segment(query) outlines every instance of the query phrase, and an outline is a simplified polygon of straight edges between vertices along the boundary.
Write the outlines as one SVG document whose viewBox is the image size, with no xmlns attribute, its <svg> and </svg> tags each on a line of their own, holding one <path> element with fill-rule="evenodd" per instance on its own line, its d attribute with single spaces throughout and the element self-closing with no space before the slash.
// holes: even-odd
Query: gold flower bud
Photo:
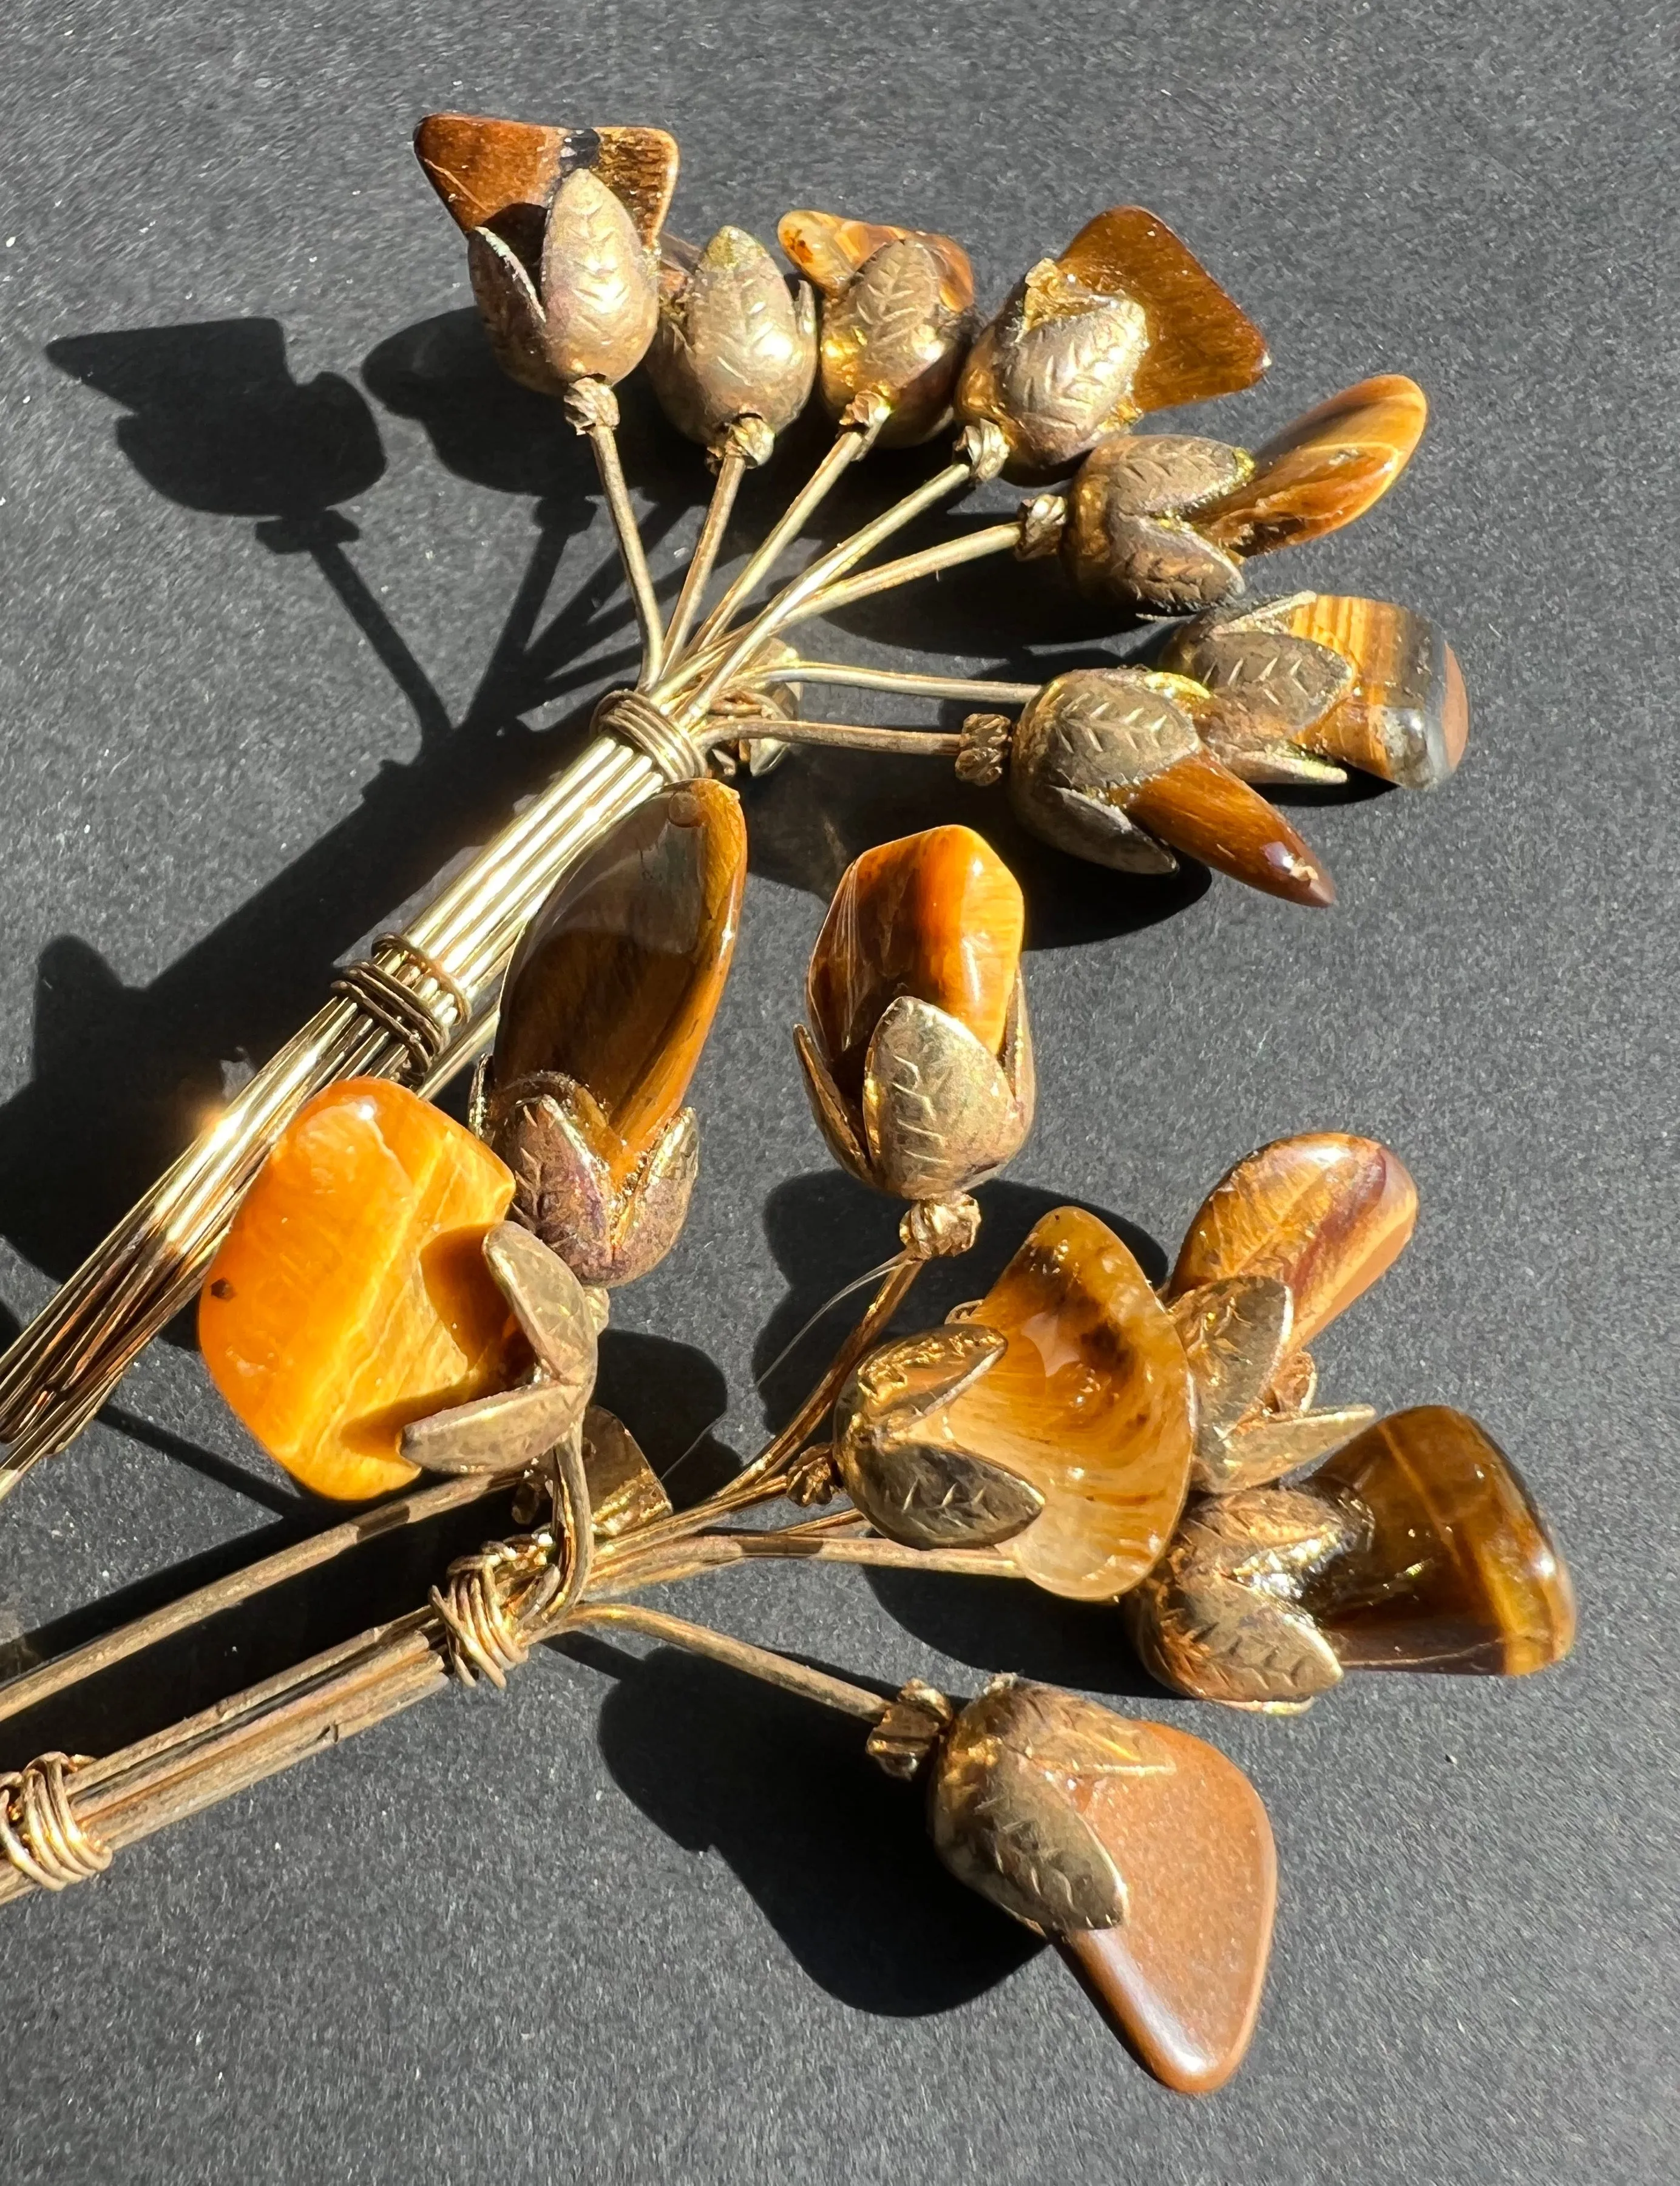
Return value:
<svg viewBox="0 0 1680 2186">
<path fill-rule="evenodd" d="M 738 227 L 724 227 L 700 252 L 668 238 L 664 244 L 658 327 L 646 361 L 656 393 L 670 421 L 688 437 L 709 446 L 741 417 L 757 416 L 773 434 L 783 431 L 801 412 L 811 391 L 816 368 L 815 304 L 812 289 L 801 281 L 793 292 L 763 245 Z"/>
<path fill-rule="evenodd" d="M 1011 742 L 1008 788 L 1017 816 L 1031 831 L 1063 850 L 1120 870 L 1151 873 L 1172 872 L 1179 849 L 1257 888 L 1304 905 L 1324 905 L 1335 899 L 1330 878 L 1304 841 L 1265 799 L 1202 745 L 1196 717 L 1208 695 L 1187 678 L 1133 669 L 1073 670 L 1044 687 L 1022 714 Z"/>
<path fill-rule="evenodd" d="M 1263 1802 L 1242 1771 L 1205 1742 L 1162 1724 L 1126 1719 L 1088 1700 L 1048 1687 L 1000 1679 L 945 1726 L 927 1708 L 929 1835 L 944 1864 L 970 1888 L 1056 1942 L 1149 2071 L 1180 2093 L 1202 2094 L 1224 2083 L 1242 2061 L 1255 2025 L 1269 1952 L 1275 1903 L 1276 1853 Z"/>
<path fill-rule="evenodd" d="M 812 1030 L 794 1034 L 815 1115 L 835 1157 L 849 1172 L 879 1189 L 913 1201 L 940 1200 L 964 1191 L 1014 1156 L 1030 1127 L 1034 1095 L 1031 1052 L 1019 966 L 1025 912 L 1018 884 L 983 838 L 963 827 L 944 827 L 874 849 L 855 861 L 842 879 L 811 958 L 807 991 Z"/>
<path fill-rule="evenodd" d="M 786 215 L 778 227 L 781 245 L 823 297 L 820 364 L 822 401 L 837 418 L 855 403 L 875 398 L 889 405 L 892 414 L 878 436 L 882 446 L 912 446 L 932 437 L 949 421 L 954 386 L 974 327 L 973 278 L 968 255 L 949 237 L 846 220 L 820 212 L 796 211 Z"/>
</svg>

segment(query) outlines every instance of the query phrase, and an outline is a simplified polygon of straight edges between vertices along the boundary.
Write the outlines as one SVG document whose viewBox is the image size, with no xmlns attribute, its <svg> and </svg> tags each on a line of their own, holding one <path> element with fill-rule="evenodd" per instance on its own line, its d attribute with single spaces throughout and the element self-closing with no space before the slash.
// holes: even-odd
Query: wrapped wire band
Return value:
<svg viewBox="0 0 1680 2186">
<path fill-rule="evenodd" d="M 20 1771 L 0 1773 L 0 1849 L 12 1865 L 42 1890 L 56 1892 L 101 1874 L 111 1863 L 112 1850 L 79 1821 L 70 1796 L 67 1777 L 88 1758 L 52 1751 L 32 1760 Z"/>
<path fill-rule="evenodd" d="M 435 959 L 400 933 L 386 933 L 377 938 L 372 955 L 346 967 L 332 984 L 331 991 L 352 1001 L 369 1018 L 406 1047 L 416 1075 L 423 1075 L 443 1053 L 451 1029 L 466 1023 L 472 1011 L 463 989 Z M 454 1014 L 449 1023 L 440 1022 L 436 1002 L 428 1002 L 397 972 L 400 967 L 409 966 L 422 978 L 431 980 L 448 1000 Z M 397 958 L 397 967 L 378 961 L 381 955 Z"/>
<path fill-rule="evenodd" d="M 708 771 L 706 751 L 642 692 L 624 689 L 607 692 L 596 709 L 592 725 L 598 732 L 613 733 L 643 753 L 672 785 L 703 777 Z"/>
<path fill-rule="evenodd" d="M 523 1543 L 496 1543 L 451 1565 L 443 1587 L 431 1589 L 431 1605 L 444 1627 L 451 1670 L 462 1684 L 471 1686 L 484 1677 L 498 1690 L 505 1690 L 507 1672 L 526 1661 L 531 1643 L 524 1628 L 540 1616 L 560 1590 L 563 1579 L 546 1544 L 535 1538 Z"/>
</svg>

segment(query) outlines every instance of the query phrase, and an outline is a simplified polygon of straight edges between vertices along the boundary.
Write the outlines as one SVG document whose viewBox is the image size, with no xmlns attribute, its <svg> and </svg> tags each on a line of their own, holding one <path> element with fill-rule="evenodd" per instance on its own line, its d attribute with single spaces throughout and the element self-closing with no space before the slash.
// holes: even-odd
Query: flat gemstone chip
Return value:
<svg viewBox="0 0 1680 2186">
<path fill-rule="evenodd" d="M 1170 2088 L 1192 2095 L 1211 2092 L 1229 2079 L 1246 2053 L 1257 2019 L 1269 1954 L 1276 1897 L 1276 1852 L 1264 1805 L 1242 1770 L 1204 1741 L 1158 1724 L 1134 1725 L 1156 1766 L 1073 1780 L 1070 1796 L 1109 1850 L 1126 1887 L 1126 1916 L 1114 1925 L 1061 1937 L 1061 1948 L 1151 2071 Z"/>
<path fill-rule="evenodd" d="M 1361 597 L 1312 594 L 1292 604 L 1280 619 L 1280 627 L 1340 653 L 1355 670 L 1352 687 L 1321 717 L 1298 734 L 1306 748 L 1408 788 L 1433 788 L 1453 774 L 1463 754 L 1469 731 L 1468 700 L 1457 658 L 1437 631 L 1424 618 L 1401 606 Z"/>
<path fill-rule="evenodd" d="M 869 1041 L 888 1005 L 908 995 L 938 1007 L 965 1025 L 994 1055 L 1000 1051 L 1019 966 L 1025 909 L 1018 883 L 983 838 L 966 827 L 947 825 L 879 846 L 853 862 L 840 883 L 811 956 L 808 982 L 808 1009 L 836 1085 L 850 1096 L 860 1091 Z"/>
<path fill-rule="evenodd" d="M 1303 1348 L 1389 1267 L 1410 1237 L 1418 1214 L 1415 1185 L 1396 1156 L 1376 1141 L 1341 1134 L 1307 1134 L 1271 1143 L 1238 1163 L 1209 1194 L 1185 1235 L 1168 1288 L 1173 1298 L 1204 1284 L 1240 1275 L 1269 1275 L 1285 1283 L 1294 1300 L 1291 1342 Z"/>
<path fill-rule="evenodd" d="M 1062 270 L 1098 293 L 1130 296 L 1144 308 L 1147 344 L 1134 383 L 1132 396 L 1142 412 L 1210 399 L 1252 384 L 1270 362 L 1261 331 L 1166 224 L 1143 207 L 1112 207 L 1087 223 L 1058 261 Z"/>
<path fill-rule="evenodd" d="M 1411 457 L 1426 423 L 1427 403 L 1420 388 L 1402 375 L 1384 375 L 1363 381 L 1306 413 L 1256 451 L 1254 473 L 1243 485 L 1196 515 L 1196 527 L 1211 542 L 1238 555 L 1254 555 L 1304 542 L 1355 520 L 1393 485 Z"/>
<path fill-rule="evenodd" d="M 1364 1543 L 1332 1561 L 1305 1589 L 1302 1598 L 1346 1668 L 1521 1675 L 1548 1666 L 1568 1654 L 1575 1634 L 1575 1609 L 1570 1578 L 1526 1485 L 1508 1458 L 1472 1419 L 1448 1407 L 1412 1409 L 1378 1421 L 1330 1459 L 1304 1483 L 1307 1491 L 1367 1522 Z"/>
<path fill-rule="evenodd" d="M 307 1104 L 283 1132 L 251 1186 L 207 1275 L 199 1305 L 199 1337 L 210 1375 L 231 1408 L 268 1452 L 306 1487 L 325 1496 L 363 1499 L 405 1484 L 416 1475 L 397 1450 L 401 1428 L 421 1416 L 481 1397 L 502 1386 L 510 1365 L 511 1315 L 483 1259 L 483 1239 L 506 1214 L 514 1184 L 509 1170 L 478 1140 L 423 1099 L 384 1080 L 356 1079 L 330 1088 Z"/>
<path fill-rule="evenodd" d="M 1028 1481 L 1046 1499 L 1043 1513 L 1010 1544 L 1010 1554 L 1026 1576 L 1050 1591 L 1080 1600 L 1109 1600 L 1138 1583 L 1165 1549 L 1185 1499 L 1193 1440 L 1190 1370 L 1174 1327 L 1132 1253 L 1105 1225 L 1084 1210 L 1062 1207 L 1042 1219 L 971 1317 L 1007 1337 L 1005 1354 L 949 1408 L 951 1429 L 962 1445 Z"/>
<path fill-rule="evenodd" d="M 666 791 L 632 812 L 559 883 L 526 931 L 506 978 L 490 1079 L 493 1092 L 541 1073 L 563 1073 L 585 1088 L 600 1111 L 595 1148 L 618 1183 L 636 1168 L 680 1108 L 720 1000 L 735 944 L 747 863 L 746 831 L 737 797 L 722 783 L 703 780 Z"/>
</svg>

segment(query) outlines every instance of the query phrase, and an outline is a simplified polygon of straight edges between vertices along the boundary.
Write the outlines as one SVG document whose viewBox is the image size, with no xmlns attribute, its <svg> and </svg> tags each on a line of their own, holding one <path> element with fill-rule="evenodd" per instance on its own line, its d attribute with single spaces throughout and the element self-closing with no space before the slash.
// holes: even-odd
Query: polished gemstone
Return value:
<svg viewBox="0 0 1680 2186">
<path fill-rule="evenodd" d="M 1173 1325 L 1126 1245 L 1091 1214 L 1065 1207 L 1044 1216 L 985 1297 L 971 1310 L 973 1321 L 1008 1338 L 1004 1354 L 949 1407 L 949 1426 L 959 1443 L 1028 1482 L 1044 1499 L 1044 1512 L 1010 1544 L 1009 1553 L 1025 1575 L 1051 1591 L 1086 1600 L 1112 1598 L 1137 1583 L 1165 1547 L 1184 1499 L 1193 1443 L 1193 1404 L 1189 1366 Z"/>
<path fill-rule="evenodd" d="M 1264 1804 L 1245 1774 L 1211 1745 L 1163 1724 L 1131 1724 L 1147 1766 L 1075 1777 L 1070 1796 L 1109 1849 L 1126 1886 L 1126 1916 L 1115 1925 L 1059 1937 L 1062 1949 L 1151 2071 L 1169 2087 L 1191 2095 L 1211 2092 L 1229 2080 L 1246 2053 L 1257 2015 L 1269 1953 L 1276 1897 L 1276 1852 Z"/>
<path fill-rule="evenodd" d="M 524 254 L 531 255 L 533 233 L 563 182 L 573 172 L 591 170 L 626 205 L 644 243 L 652 241 L 664 221 L 675 188 L 678 164 L 677 143 L 664 131 L 640 127 L 565 128 L 443 112 L 427 116 L 416 130 L 415 150 L 424 171 L 454 219 L 467 233 L 489 227 Z"/>
<path fill-rule="evenodd" d="M 617 1183 L 641 1162 L 680 1108 L 720 1001 L 735 941 L 747 860 L 746 833 L 738 799 L 724 784 L 703 780 L 664 792 L 622 821 L 557 886 L 528 928 L 507 976 L 490 1078 L 492 1096 L 510 1096 L 523 1082 L 558 1073 L 584 1090 L 574 1120 Z"/>
<path fill-rule="evenodd" d="M 1335 901 L 1334 881 L 1311 849 L 1270 803 L 1206 749 L 1190 753 L 1128 793 L 1124 805 L 1128 816 L 1174 848 L 1255 888 L 1300 905 L 1322 907 Z"/>
<path fill-rule="evenodd" d="M 1420 387 L 1402 375 L 1383 375 L 1358 384 L 1298 418 L 1256 452 L 1253 474 L 1219 501 L 1196 513 L 1196 529 L 1215 545 L 1242 557 L 1305 542 L 1351 522 L 1369 507 L 1397 479 L 1415 449 L 1427 419 L 1427 402 Z"/>
<path fill-rule="evenodd" d="M 870 1040 L 888 1005 L 903 995 L 932 1005 L 962 1023 L 994 1055 L 1001 1046 L 1019 967 L 1024 922 L 1024 902 L 1016 880 L 983 839 L 966 827 L 948 825 L 882 845 L 855 860 L 841 881 L 813 952 L 808 981 L 808 1010 L 835 1085 L 850 1098 L 859 1095 Z"/>
<path fill-rule="evenodd" d="M 507 1307 L 483 1259 L 484 1238 L 507 1211 L 514 1180 L 494 1153 L 431 1104 L 384 1080 L 361 1079 L 334 1085 L 307 1104 L 283 1133 L 249 1191 L 208 1273 L 199 1301 L 199 1336 L 208 1370 L 227 1403 L 260 1443 L 305 1486 L 322 1494 L 362 1499 L 404 1484 L 415 1474 L 397 1452 L 401 1429 L 414 1419 L 490 1393 L 506 1381 L 514 1336 Z"/>
<path fill-rule="evenodd" d="M 1404 1411 L 1375 1423 L 1324 1464 L 1305 1485 L 1309 1492 L 1358 1521 L 1356 1545 L 1330 1561 L 1302 1589 L 1302 1603 L 1322 1627 L 1344 1667 L 1518 1675 L 1544 1668 L 1567 1655 L 1574 1638 L 1575 1611 L 1569 1577 L 1527 1489 L 1509 1460 L 1474 1420 L 1449 1408 L 1433 1406 Z"/>
<path fill-rule="evenodd" d="M 1407 788 L 1436 787 L 1455 770 L 1464 753 L 1469 729 L 1468 701 L 1457 658 L 1436 630 L 1424 618 L 1403 607 L 1362 597 L 1310 594 L 1287 603 L 1280 621 L 1289 633 L 1333 649 L 1352 666 L 1354 681 L 1341 697 L 1299 735 L 1308 748 Z"/>
<path fill-rule="evenodd" d="M 1303 1347 L 1386 1270 L 1409 1239 L 1418 1213 L 1415 1185 L 1396 1156 L 1376 1141 L 1339 1134 L 1308 1134 L 1273 1142 L 1238 1163 L 1209 1194 L 1185 1235 L 1169 1286 L 1171 1296 L 1236 1275 L 1272 1275 L 1287 1285 L 1295 1304 L 1291 1342 Z"/>
<path fill-rule="evenodd" d="M 1099 294 L 1130 297 L 1144 308 L 1146 336 L 1144 353 L 1132 383 L 1131 395 L 1139 412 L 1201 401 L 1246 388 L 1264 373 L 1269 361 L 1263 334 L 1166 224 L 1141 206 L 1112 207 L 1088 222 L 1057 261 L 1065 273 Z"/>
</svg>

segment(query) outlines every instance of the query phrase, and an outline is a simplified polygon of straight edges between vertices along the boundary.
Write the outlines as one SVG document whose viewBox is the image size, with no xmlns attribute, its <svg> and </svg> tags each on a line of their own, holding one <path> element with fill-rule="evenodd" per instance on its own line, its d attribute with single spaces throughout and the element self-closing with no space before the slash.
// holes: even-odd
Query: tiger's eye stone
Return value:
<svg viewBox="0 0 1680 2186">
<path fill-rule="evenodd" d="M 516 249 L 529 249 L 540 233 L 541 215 L 571 173 L 590 169 L 625 204 L 644 242 L 652 241 L 663 222 L 675 190 L 678 164 L 677 143 L 664 131 L 642 127 L 566 128 L 442 112 L 423 119 L 413 143 L 422 168 L 453 218 L 466 233 L 488 227 Z"/>
<path fill-rule="evenodd" d="M 1119 1238 L 1087 1211 L 1063 1207 L 1042 1218 L 971 1318 L 1007 1337 L 1005 1354 L 949 1407 L 950 1427 L 962 1444 L 1026 1479 L 1045 1497 L 1044 1512 L 1011 1544 L 1010 1555 L 1028 1577 L 1052 1592 L 1083 1600 L 1109 1600 L 1137 1583 L 1166 1548 L 1185 1497 L 1193 1442 L 1191 1380 L 1182 1343 L 1138 1263 Z"/>
<path fill-rule="evenodd" d="M 1335 901 L 1334 880 L 1305 841 L 1272 804 L 1206 749 L 1193 751 L 1130 790 L 1125 801 L 1128 816 L 1175 848 L 1257 889 L 1302 905 L 1324 907 Z"/>
<path fill-rule="evenodd" d="M 1206 1742 L 1159 1724 L 1132 1726 L 1145 1740 L 1153 1768 L 1076 1780 L 1071 1796 L 1110 1848 L 1127 1887 L 1127 1916 L 1112 1926 L 1061 1936 L 1061 1948 L 1151 2071 L 1168 2086 L 1184 2094 L 1209 2094 L 1229 2079 L 1247 2051 L 1259 2009 L 1271 1944 L 1276 1896 L 1276 1856 L 1268 1819 L 1260 1796 L 1240 1769 Z"/>
<path fill-rule="evenodd" d="M 1092 290 L 1132 298 L 1144 308 L 1147 343 L 1132 385 L 1132 398 L 1140 412 L 1206 400 L 1252 385 L 1268 367 L 1269 359 L 1263 334 L 1167 225 L 1141 206 L 1112 207 L 1087 223 L 1058 261 L 1063 271 Z"/>
<path fill-rule="evenodd" d="M 916 996 L 959 1020 L 993 1054 L 999 1052 L 1018 971 L 1024 927 L 1024 904 L 1017 881 L 983 838 L 963 826 L 944 826 L 879 846 L 856 860 L 842 878 L 812 953 L 808 979 L 808 1009 L 837 1087 L 854 1098 L 860 1090 L 868 1043 L 885 1009 L 900 995 Z"/>
<path fill-rule="evenodd" d="M 501 1387 L 511 1362 L 509 1310 L 483 1260 L 483 1240 L 508 1208 L 513 1177 L 485 1146 L 429 1103 L 387 1081 L 361 1079 L 329 1088 L 307 1104 L 283 1133 L 251 1186 L 206 1276 L 199 1306 L 199 1337 L 209 1372 L 230 1407 L 278 1463 L 315 1493 L 365 1499 L 408 1483 L 416 1469 L 398 1456 L 399 1434 L 410 1421 Z"/>
<path fill-rule="evenodd" d="M 1278 619 L 1280 628 L 1338 652 L 1354 669 L 1352 685 L 1328 711 L 1297 734 L 1305 747 L 1408 788 L 1435 788 L 1456 769 L 1466 744 L 1469 725 L 1468 701 L 1456 655 L 1429 621 L 1403 607 L 1361 597 L 1311 594 L 1289 604 Z"/>
<path fill-rule="evenodd" d="M 1415 1185 L 1396 1156 L 1376 1141 L 1339 1134 L 1308 1134 L 1274 1142 L 1240 1162 L 1210 1193 L 1186 1233 L 1169 1286 L 1169 1297 L 1236 1275 L 1271 1275 L 1286 1285 L 1295 1303 L 1291 1342 L 1303 1348 L 1390 1266 L 1410 1237 L 1418 1214 Z"/>
<path fill-rule="evenodd" d="M 1448 1407 L 1412 1409 L 1378 1421 L 1330 1459 L 1304 1483 L 1308 1492 L 1362 1520 L 1362 1541 L 1308 1581 L 1301 1596 L 1346 1668 L 1521 1675 L 1562 1660 L 1574 1642 L 1575 1610 L 1570 1579 L 1540 1515 L 1515 1466 L 1473 1420 Z"/>
<path fill-rule="evenodd" d="M 1409 461 L 1427 422 L 1427 401 L 1420 388 L 1402 375 L 1383 375 L 1361 382 L 1303 415 L 1256 452 L 1253 474 L 1224 498 L 1196 513 L 1196 527 L 1203 536 L 1228 552 L 1247 557 L 1304 542 L 1355 520 L 1390 488 Z"/>
<path fill-rule="evenodd" d="M 747 864 L 746 832 L 737 797 L 722 783 L 703 780 L 667 791 L 631 813 L 559 883 L 526 931 L 507 976 L 490 1078 L 496 1093 L 541 1073 L 563 1073 L 585 1089 L 600 1112 L 588 1119 L 596 1149 L 618 1183 L 637 1167 L 680 1106 L 721 997 L 734 946 Z"/>
</svg>

